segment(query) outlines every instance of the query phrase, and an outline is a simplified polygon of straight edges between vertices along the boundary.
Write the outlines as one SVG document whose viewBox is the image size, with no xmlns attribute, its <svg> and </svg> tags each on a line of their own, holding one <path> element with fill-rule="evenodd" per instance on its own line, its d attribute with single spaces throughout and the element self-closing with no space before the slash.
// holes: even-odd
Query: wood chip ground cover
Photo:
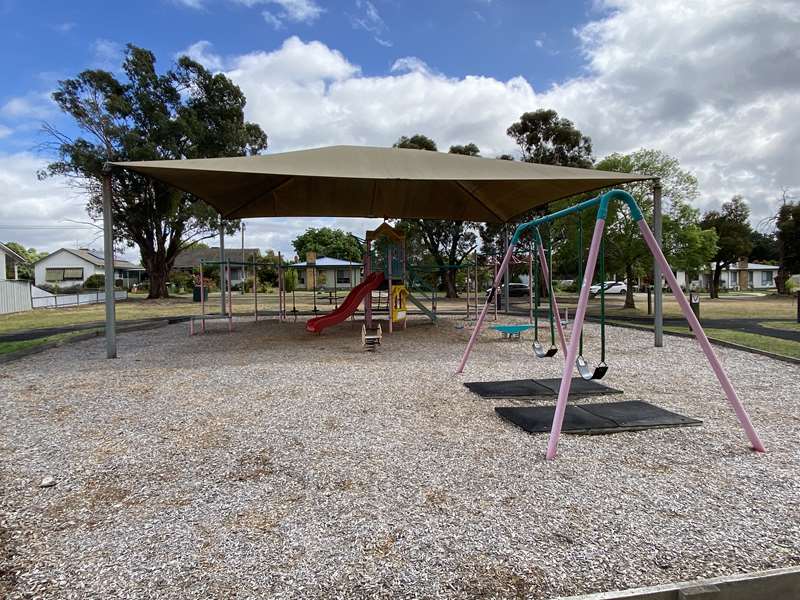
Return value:
<svg viewBox="0 0 800 600">
<path fill-rule="evenodd" d="M 535 360 L 528 342 L 501 341 L 497 333 L 485 331 L 463 376 L 452 375 L 470 332 L 444 320 L 437 328 L 419 320 L 385 339 L 377 354 L 361 352 L 359 323 L 346 323 L 319 336 L 306 335 L 301 324 L 241 320 L 232 335 L 212 323 L 209 335 L 188 338 L 186 324 L 120 335 L 120 359 L 105 361 L 102 338 L 66 345 L 0 367 L 0 596 L 11 598 L 193 598 L 224 597 L 547 598 L 800 564 L 800 449 L 798 445 L 798 367 L 725 348 L 717 349 L 770 452 L 754 455 L 694 341 L 669 337 L 666 349 L 655 350 L 650 333 L 610 327 L 608 384 L 625 390 L 624 398 L 644 400 L 704 421 L 703 427 L 596 436 L 564 436 L 557 462 L 544 461 L 545 437 L 525 434 L 494 415 L 494 407 L 527 401 L 483 400 L 467 391 L 462 382 L 559 376 L 560 359 Z M 596 326 L 588 326 L 587 355 L 596 355 Z M 48 474 L 57 479 L 54 488 L 38 487 Z"/>
</svg>

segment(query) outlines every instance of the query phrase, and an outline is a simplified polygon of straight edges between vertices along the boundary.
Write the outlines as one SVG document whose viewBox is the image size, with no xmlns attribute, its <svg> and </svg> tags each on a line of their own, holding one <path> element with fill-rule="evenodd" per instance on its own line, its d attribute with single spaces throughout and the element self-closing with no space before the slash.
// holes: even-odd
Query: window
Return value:
<svg viewBox="0 0 800 600">
<path fill-rule="evenodd" d="M 347 284 L 351 283 L 351 278 L 350 271 L 346 269 L 336 269 L 336 280 L 337 284 Z"/>
<path fill-rule="evenodd" d="M 761 286 L 769 286 L 773 285 L 773 275 L 774 275 L 772 271 L 761 271 Z"/>
<path fill-rule="evenodd" d="M 71 281 L 80 281 L 84 279 L 83 274 L 83 268 L 46 268 L 45 279 L 48 282 Z"/>
<path fill-rule="evenodd" d="M 298 284 L 303 285 L 305 285 L 305 274 L 304 270 L 296 270 L 295 272 L 297 273 L 298 277 Z"/>
</svg>

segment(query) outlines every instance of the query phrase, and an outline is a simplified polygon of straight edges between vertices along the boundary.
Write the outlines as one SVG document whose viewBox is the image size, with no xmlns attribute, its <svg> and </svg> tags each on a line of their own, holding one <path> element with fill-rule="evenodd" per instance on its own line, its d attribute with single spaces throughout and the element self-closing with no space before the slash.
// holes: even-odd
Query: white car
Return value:
<svg viewBox="0 0 800 600">
<path fill-rule="evenodd" d="M 627 294 L 627 286 L 625 282 L 617 281 L 606 281 L 604 283 L 605 293 L 610 294 Z M 593 296 L 599 294 L 600 290 L 600 284 L 595 284 L 590 287 L 590 292 Z"/>
</svg>

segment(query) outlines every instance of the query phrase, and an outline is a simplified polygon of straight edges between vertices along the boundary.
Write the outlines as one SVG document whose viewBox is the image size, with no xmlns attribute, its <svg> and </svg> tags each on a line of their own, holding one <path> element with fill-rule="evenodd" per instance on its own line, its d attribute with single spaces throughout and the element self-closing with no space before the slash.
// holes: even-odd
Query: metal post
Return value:
<svg viewBox="0 0 800 600">
<path fill-rule="evenodd" d="M 504 313 L 509 315 L 510 309 L 510 263 L 507 263 L 504 273 L 504 289 L 503 293 L 504 307 Z M 508 251 L 509 246 L 508 231 L 507 224 L 503 224 L 503 237 L 504 253 Z"/>
<path fill-rule="evenodd" d="M 655 288 L 653 301 L 654 315 L 654 347 L 663 347 L 663 285 L 661 268 L 658 261 L 654 259 L 653 276 L 653 280 Z M 660 180 L 655 180 L 653 188 L 653 234 L 659 248 L 661 248 L 662 242 L 663 221 L 662 204 L 662 189 Z"/>
<path fill-rule="evenodd" d="M 117 350 L 115 320 L 114 275 L 113 228 L 112 199 L 112 182 L 111 165 L 107 162 L 103 168 L 103 211 L 104 233 L 105 299 L 105 324 L 106 354 L 109 359 L 117 357 Z"/>
<path fill-rule="evenodd" d="M 241 223 L 241 235 L 242 257 L 242 265 L 241 269 L 243 278 L 246 278 L 245 263 L 246 263 L 245 254 L 245 224 L 243 220 Z M 245 291 L 244 286 L 244 280 L 242 284 L 241 294 L 244 295 Z"/>
<path fill-rule="evenodd" d="M 219 233 L 220 241 L 219 264 L 220 298 L 220 314 L 223 315 L 226 313 L 226 300 L 225 296 L 226 290 L 225 291 L 226 283 L 223 274 L 225 258 L 224 247 L 224 223 L 221 217 L 220 218 Z"/>
<path fill-rule="evenodd" d="M 533 313 L 534 310 L 533 299 L 532 278 L 533 274 L 533 254 L 529 248 L 528 255 L 528 275 L 529 317 L 529 323 L 533 323 L 534 316 Z"/>
<path fill-rule="evenodd" d="M 796 295 L 797 305 L 797 322 L 800 323 L 800 291 L 798 291 Z"/>
</svg>

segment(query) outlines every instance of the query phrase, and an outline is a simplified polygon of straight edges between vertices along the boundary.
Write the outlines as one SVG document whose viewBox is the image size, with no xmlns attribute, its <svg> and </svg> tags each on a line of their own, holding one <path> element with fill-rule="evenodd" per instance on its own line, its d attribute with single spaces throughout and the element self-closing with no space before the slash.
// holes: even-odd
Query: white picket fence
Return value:
<svg viewBox="0 0 800 600">
<path fill-rule="evenodd" d="M 0 280 L 0 314 L 28 311 L 33 308 L 31 290 L 31 285 L 29 281 L 9 280 Z"/>
<path fill-rule="evenodd" d="M 101 303 L 105 302 L 105 292 L 101 291 L 95 292 L 88 292 L 65 294 L 54 294 L 45 296 L 33 297 L 32 302 L 33 308 L 58 308 Z M 128 297 L 128 292 L 124 290 L 114 292 L 115 300 L 126 300 Z"/>
</svg>

